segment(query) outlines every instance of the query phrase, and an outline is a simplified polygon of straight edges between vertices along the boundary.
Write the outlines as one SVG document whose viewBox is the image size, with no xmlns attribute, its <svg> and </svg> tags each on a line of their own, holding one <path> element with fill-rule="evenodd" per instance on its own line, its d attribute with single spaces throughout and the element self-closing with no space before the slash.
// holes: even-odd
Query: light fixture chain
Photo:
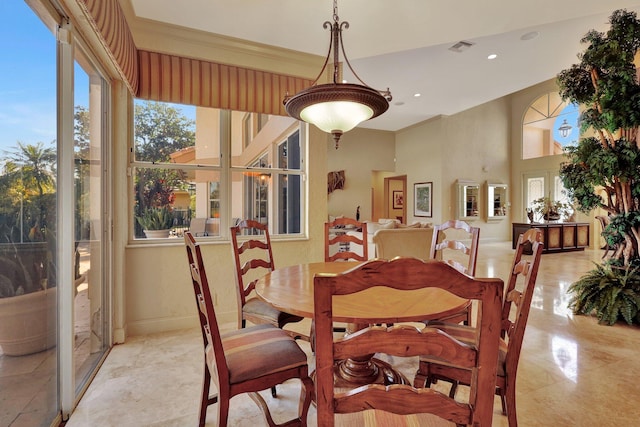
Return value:
<svg viewBox="0 0 640 427">
<path fill-rule="evenodd" d="M 333 83 L 340 83 L 339 62 L 339 48 L 341 43 L 341 39 L 342 39 L 338 21 L 334 21 L 332 32 L 334 55 L 334 60 L 333 67 L 334 65 L 333 76 Z"/>
<path fill-rule="evenodd" d="M 333 18 L 336 23 L 339 21 L 338 11 L 337 0 L 334 0 L 333 5 Z"/>
</svg>

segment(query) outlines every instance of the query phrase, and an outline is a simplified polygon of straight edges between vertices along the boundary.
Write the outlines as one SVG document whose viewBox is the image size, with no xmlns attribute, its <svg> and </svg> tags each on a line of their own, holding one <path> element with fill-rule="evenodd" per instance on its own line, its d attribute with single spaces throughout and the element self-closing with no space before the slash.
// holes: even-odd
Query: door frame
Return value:
<svg viewBox="0 0 640 427">
<path fill-rule="evenodd" d="M 390 189 L 392 181 L 400 181 L 401 183 L 403 195 L 402 218 L 401 222 L 406 224 L 407 218 L 407 209 L 406 211 L 407 203 L 407 175 L 400 175 L 396 176 L 384 177 L 384 200 L 385 205 L 384 210 L 386 218 L 392 218 L 396 219 L 397 215 L 391 213 L 389 206 L 392 206 L 393 201 L 392 199 L 393 193 Z"/>
</svg>

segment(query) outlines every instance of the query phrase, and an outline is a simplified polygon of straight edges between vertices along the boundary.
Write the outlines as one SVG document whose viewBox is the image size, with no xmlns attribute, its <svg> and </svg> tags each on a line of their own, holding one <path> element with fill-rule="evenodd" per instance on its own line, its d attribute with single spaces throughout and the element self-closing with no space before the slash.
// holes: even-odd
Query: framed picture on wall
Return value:
<svg viewBox="0 0 640 427">
<path fill-rule="evenodd" d="M 392 192 L 393 200 L 393 209 L 402 209 L 404 204 L 403 201 L 403 192 L 401 191 L 394 191 Z"/>
<path fill-rule="evenodd" d="M 432 217 L 432 188 L 433 186 L 432 182 L 424 182 L 420 183 L 414 183 L 414 216 L 421 217 Z"/>
</svg>

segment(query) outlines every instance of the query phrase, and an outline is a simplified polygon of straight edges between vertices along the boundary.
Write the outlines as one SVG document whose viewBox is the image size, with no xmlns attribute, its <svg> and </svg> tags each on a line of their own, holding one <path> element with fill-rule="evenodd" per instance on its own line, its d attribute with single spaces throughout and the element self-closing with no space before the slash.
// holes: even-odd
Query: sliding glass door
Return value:
<svg viewBox="0 0 640 427">
<path fill-rule="evenodd" d="M 56 22 L 67 22 L 39 0 L 0 1 L 0 13 L 10 18 L 0 30 L 0 46 L 3 52 L 0 69 L 0 209 L 0 426 L 49 426 L 71 411 L 110 346 L 108 290 L 109 239 L 106 224 L 110 208 L 106 165 L 109 136 L 109 84 L 68 24 L 59 29 Z"/>
<path fill-rule="evenodd" d="M 108 138 L 107 114 L 109 103 L 109 87 L 99 71 L 77 43 L 74 50 L 74 86 L 73 157 L 74 216 L 73 221 L 74 237 L 73 284 L 74 342 L 73 349 L 75 396 L 79 395 L 108 348 L 108 309 L 105 283 L 108 279 L 104 268 L 109 240 L 104 222 L 109 203 L 105 192 L 106 157 L 105 142 Z"/>
</svg>

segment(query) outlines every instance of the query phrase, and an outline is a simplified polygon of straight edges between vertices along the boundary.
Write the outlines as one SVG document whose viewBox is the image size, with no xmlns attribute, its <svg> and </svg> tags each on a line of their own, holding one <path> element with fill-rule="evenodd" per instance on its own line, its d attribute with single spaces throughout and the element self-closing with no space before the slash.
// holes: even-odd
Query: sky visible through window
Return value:
<svg viewBox="0 0 640 427">
<path fill-rule="evenodd" d="M 0 168 L 9 154 L 16 151 L 18 141 L 26 145 L 34 145 L 41 142 L 47 147 L 54 146 L 57 138 L 56 63 L 56 37 L 23 0 L 0 0 L 0 15 L 10 17 L 0 29 L 0 70 Z M 88 106 L 88 75 L 75 63 L 74 76 L 74 105 Z"/>
<path fill-rule="evenodd" d="M 54 36 L 27 5 L 23 0 L 1 0 L 0 5 L 0 16 L 9 17 L 0 28 L 0 67 L 0 159 L 4 159 L 9 151 L 13 152 L 17 141 L 27 144 L 42 142 L 47 146 L 56 140 L 56 49 Z"/>
</svg>

